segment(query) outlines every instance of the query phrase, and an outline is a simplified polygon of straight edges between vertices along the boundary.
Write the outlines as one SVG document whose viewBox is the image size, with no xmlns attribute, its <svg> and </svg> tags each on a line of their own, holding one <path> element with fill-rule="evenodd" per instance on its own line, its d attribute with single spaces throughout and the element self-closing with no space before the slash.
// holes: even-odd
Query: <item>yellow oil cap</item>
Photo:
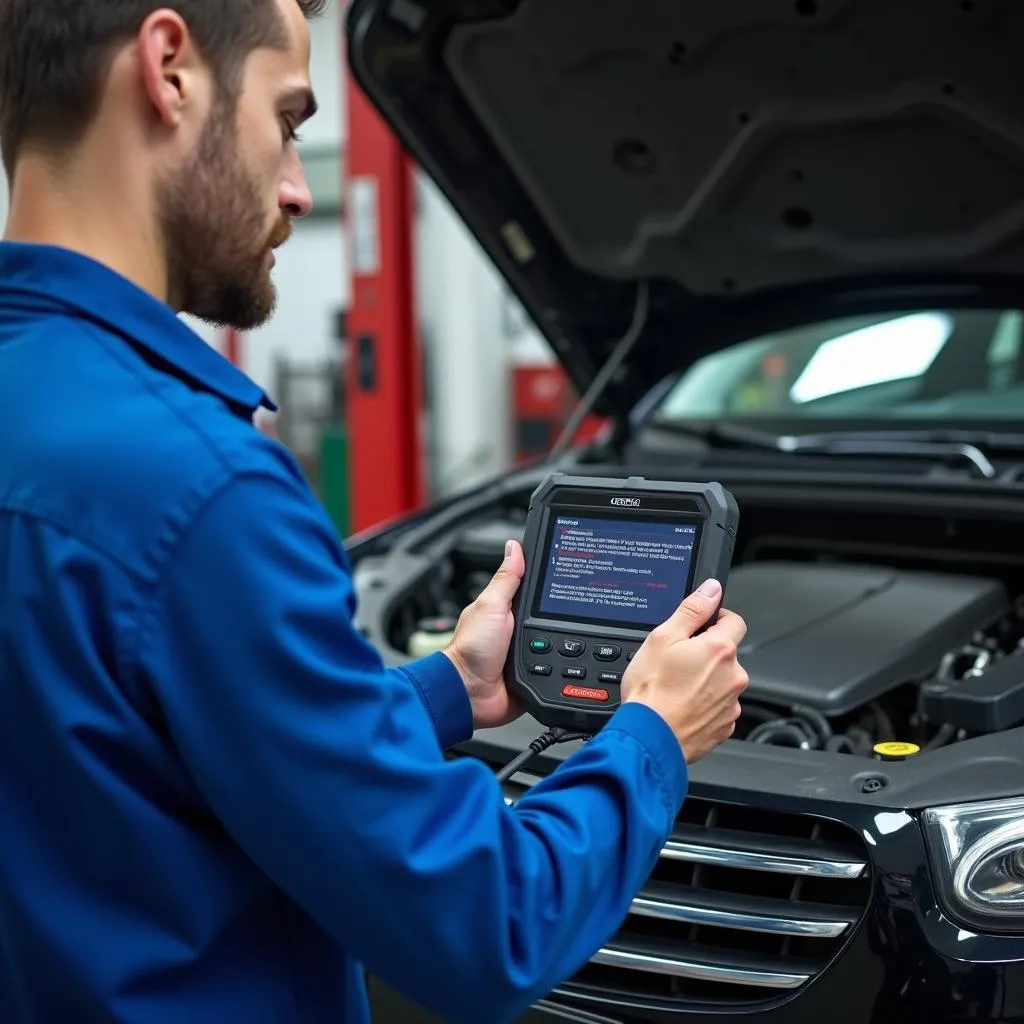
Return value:
<svg viewBox="0 0 1024 1024">
<path fill-rule="evenodd" d="M 907 742 L 880 742 L 873 747 L 874 753 L 883 760 L 888 761 L 902 760 L 920 753 L 920 746 Z"/>
</svg>

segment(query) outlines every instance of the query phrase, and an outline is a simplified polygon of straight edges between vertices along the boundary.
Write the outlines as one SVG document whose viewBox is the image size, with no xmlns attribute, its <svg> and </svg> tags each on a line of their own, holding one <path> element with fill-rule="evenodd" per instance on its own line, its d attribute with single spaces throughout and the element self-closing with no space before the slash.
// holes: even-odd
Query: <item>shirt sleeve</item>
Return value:
<svg viewBox="0 0 1024 1024">
<path fill-rule="evenodd" d="M 140 629 L 139 666 L 147 685 L 155 692 L 180 755 L 216 816 L 257 865 L 373 974 L 424 1007 L 457 1022 L 512 1020 L 575 972 L 617 931 L 659 855 L 687 789 L 685 762 L 672 732 L 657 714 L 640 705 L 625 705 L 602 731 L 510 809 L 492 772 L 474 759 L 446 760 L 438 742 L 437 722 L 466 724 L 442 664 L 430 658 L 405 671 L 389 671 L 352 623 L 355 599 L 344 552 L 314 500 L 298 481 L 271 472 L 235 478 L 207 503 L 176 544 Z"/>
<path fill-rule="evenodd" d="M 431 718 L 438 742 L 442 750 L 469 739 L 473 733 L 473 721 L 471 704 L 462 678 L 452 661 L 444 653 L 438 652 L 390 671 L 395 672 L 415 686 Z"/>
</svg>

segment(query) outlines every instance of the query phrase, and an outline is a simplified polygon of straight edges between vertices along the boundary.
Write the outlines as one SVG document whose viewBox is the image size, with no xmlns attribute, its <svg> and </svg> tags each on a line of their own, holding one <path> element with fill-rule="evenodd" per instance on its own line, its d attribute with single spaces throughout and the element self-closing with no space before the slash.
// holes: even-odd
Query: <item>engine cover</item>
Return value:
<svg viewBox="0 0 1024 1024">
<path fill-rule="evenodd" d="M 999 582 L 984 578 L 912 572 L 883 567 L 768 562 L 737 566 L 729 576 L 726 606 L 744 616 L 749 630 L 740 650 L 741 662 L 750 675 L 749 697 L 780 705 L 805 704 L 832 718 L 853 711 L 900 685 L 930 677 L 946 652 L 970 640 L 976 631 L 991 626 L 1009 607 L 1007 592 Z"/>
</svg>

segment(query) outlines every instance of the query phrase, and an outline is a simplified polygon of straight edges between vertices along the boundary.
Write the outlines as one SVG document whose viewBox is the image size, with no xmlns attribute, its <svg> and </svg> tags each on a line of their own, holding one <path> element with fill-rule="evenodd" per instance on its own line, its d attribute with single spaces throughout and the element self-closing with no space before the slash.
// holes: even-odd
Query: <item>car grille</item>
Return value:
<svg viewBox="0 0 1024 1024">
<path fill-rule="evenodd" d="M 747 1007 L 793 994 L 823 971 L 843 947 L 866 909 L 871 884 L 865 848 L 855 832 L 830 820 L 804 815 L 769 812 L 689 796 L 653 873 L 633 904 L 623 928 L 559 993 L 593 1002 L 680 1008 L 687 1003 L 707 1008 Z M 521 772 L 505 785 L 505 801 L 511 805 L 538 778 Z"/>
</svg>

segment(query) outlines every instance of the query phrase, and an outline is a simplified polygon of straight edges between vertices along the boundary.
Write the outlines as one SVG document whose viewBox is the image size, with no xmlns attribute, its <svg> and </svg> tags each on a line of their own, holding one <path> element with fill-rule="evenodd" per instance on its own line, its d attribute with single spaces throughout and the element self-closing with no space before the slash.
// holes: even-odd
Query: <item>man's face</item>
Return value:
<svg viewBox="0 0 1024 1024">
<path fill-rule="evenodd" d="M 285 50 L 257 49 L 245 60 L 237 102 L 227 96 L 216 100 L 198 143 L 183 167 L 163 181 L 158 196 L 159 215 L 167 256 L 170 289 L 182 311 L 216 324 L 244 330 L 261 325 L 273 314 L 277 296 L 271 277 L 273 249 L 289 238 L 292 218 L 309 212 L 311 202 L 292 134 L 313 110 L 309 78 L 309 38 L 306 24 L 294 0 L 278 0 L 289 43 Z"/>
</svg>

